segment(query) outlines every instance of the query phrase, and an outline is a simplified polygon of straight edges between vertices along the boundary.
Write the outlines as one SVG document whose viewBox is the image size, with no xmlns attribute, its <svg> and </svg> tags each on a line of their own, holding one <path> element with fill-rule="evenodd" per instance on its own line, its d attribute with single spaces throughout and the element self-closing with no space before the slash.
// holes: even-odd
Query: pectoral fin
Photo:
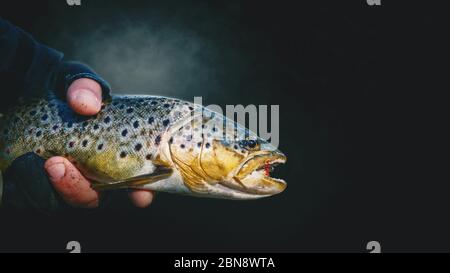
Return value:
<svg viewBox="0 0 450 273">
<path fill-rule="evenodd" d="M 98 191 L 105 190 L 109 190 L 129 188 L 137 187 L 156 182 L 170 177 L 173 172 L 171 168 L 166 167 L 158 166 L 153 173 L 149 174 L 142 175 L 134 177 L 124 180 L 120 181 L 116 181 L 108 183 L 97 183 L 90 185 L 93 189 Z"/>
</svg>

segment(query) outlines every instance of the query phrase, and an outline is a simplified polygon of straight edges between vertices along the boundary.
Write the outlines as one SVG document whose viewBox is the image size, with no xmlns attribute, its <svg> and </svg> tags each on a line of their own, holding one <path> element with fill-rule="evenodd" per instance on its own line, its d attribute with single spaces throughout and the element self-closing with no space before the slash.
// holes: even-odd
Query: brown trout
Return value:
<svg viewBox="0 0 450 273">
<path fill-rule="evenodd" d="M 114 96 L 109 100 L 104 102 L 101 112 L 95 116 L 87 117 L 76 115 L 65 102 L 50 93 L 46 98 L 19 104 L 15 109 L 0 118 L 0 170 L 4 172 L 15 158 L 32 151 L 45 159 L 56 155 L 67 157 L 88 178 L 93 182 L 92 187 L 97 190 L 119 189 L 124 188 L 145 189 L 204 197 L 212 197 L 230 199 L 252 199 L 269 196 L 282 192 L 287 186 L 283 180 L 271 177 L 269 171 L 273 166 L 286 161 L 285 155 L 252 132 L 229 119 L 204 107 L 176 99 L 156 96 Z"/>
</svg>

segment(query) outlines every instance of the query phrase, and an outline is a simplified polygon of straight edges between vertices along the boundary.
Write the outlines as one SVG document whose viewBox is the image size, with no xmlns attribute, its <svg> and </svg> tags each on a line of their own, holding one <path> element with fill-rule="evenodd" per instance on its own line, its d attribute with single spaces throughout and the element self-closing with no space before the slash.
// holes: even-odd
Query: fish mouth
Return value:
<svg viewBox="0 0 450 273">
<path fill-rule="evenodd" d="M 238 169 L 233 177 L 231 183 L 225 183 L 225 186 L 249 194 L 269 196 L 283 192 L 287 188 L 287 183 L 282 179 L 271 177 L 271 173 L 278 165 L 286 163 L 287 157 L 279 151 L 266 152 L 258 152 L 253 154 L 244 161 Z"/>
</svg>

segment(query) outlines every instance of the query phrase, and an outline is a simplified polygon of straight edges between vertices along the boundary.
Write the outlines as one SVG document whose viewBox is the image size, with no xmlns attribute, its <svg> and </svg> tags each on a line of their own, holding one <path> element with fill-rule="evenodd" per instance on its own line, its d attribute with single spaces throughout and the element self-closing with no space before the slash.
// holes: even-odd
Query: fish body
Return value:
<svg viewBox="0 0 450 273">
<path fill-rule="evenodd" d="M 47 97 L 20 104 L 0 119 L 0 171 L 5 171 L 15 158 L 32 151 L 45 159 L 55 156 L 65 156 L 88 178 L 93 182 L 93 188 L 99 190 L 126 188 L 145 189 L 198 196 L 232 199 L 253 199 L 272 195 L 283 191 L 287 185 L 283 180 L 270 177 L 266 171 L 268 165 L 286 162 L 286 157 L 279 151 L 253 133 L 223 116 L 198 105 L 172 98 L 153 96 L 114 96 L 105 102 L 99 114 L 90 118 L 77 115 L 61 100 L 50 92 Z"/>
</svg>

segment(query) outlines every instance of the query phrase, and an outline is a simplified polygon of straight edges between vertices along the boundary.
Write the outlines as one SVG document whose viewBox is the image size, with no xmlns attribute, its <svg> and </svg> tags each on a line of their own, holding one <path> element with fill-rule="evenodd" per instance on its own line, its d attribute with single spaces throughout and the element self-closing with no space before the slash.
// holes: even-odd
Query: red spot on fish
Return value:
<svg viewBox="0 0 450 273">
<path fill-rule="evenodd" d="M 8 147 L 5 151 L 7 155 L 8 153 L 8 156 L 11 152 L 9 148 Z"/>
<path fill-rule="evenodd" d="M 269 176 L 270 174 L 270 163 L 267 161 L 266 160 L 264 167 L 264 171 L 266 176 Z"/>
</svg>

